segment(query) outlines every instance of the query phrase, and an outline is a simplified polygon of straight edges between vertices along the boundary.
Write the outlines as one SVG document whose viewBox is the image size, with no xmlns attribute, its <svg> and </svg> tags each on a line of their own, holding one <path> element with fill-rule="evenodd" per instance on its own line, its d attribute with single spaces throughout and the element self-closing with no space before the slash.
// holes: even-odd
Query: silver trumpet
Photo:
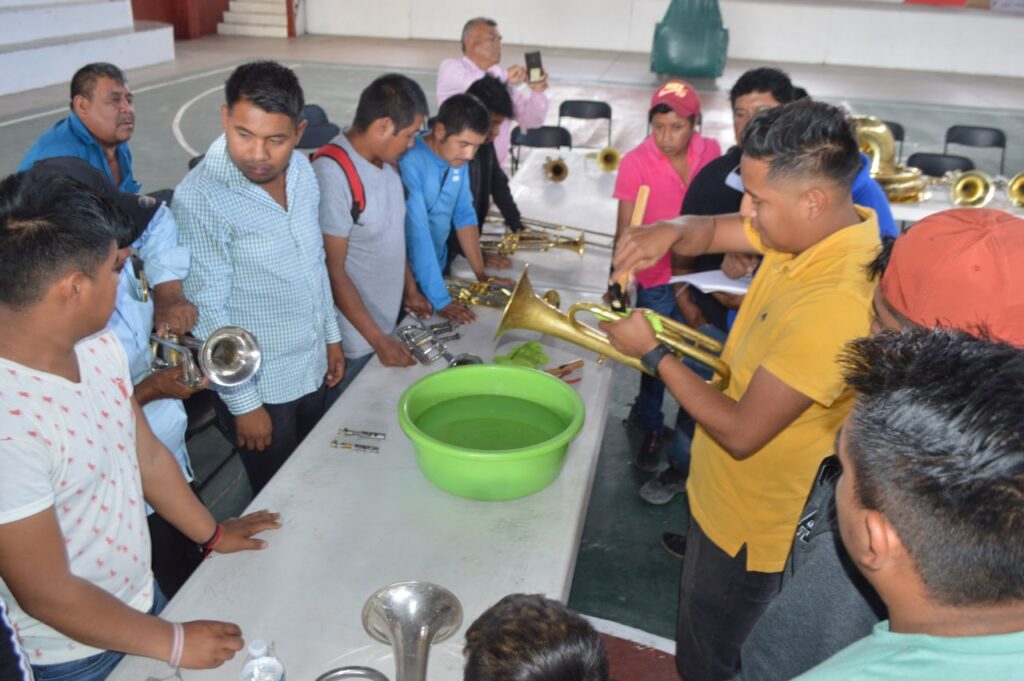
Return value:
<svg viewBox="0 0 1024 681">
<path fill-rule="evenodd" d="M 367 633 L 376 640 L 392 646 L 396 665 L 395 681 L 425 681 L 430 647 L 450 638 L 460 629 L 464 610 L 457 598 L 448 590 L 435 584 L 419 581 L 406 581 L 392 584 L 377 591 L 365 603 L 362 613 L 362 623 Z M 317 681 L 339 681 L 358 678 L 373 681 L 387 681 L 387 676 L 372 668 L 351 666 L 331 670 L 318 677 Z"/>
<path fill-rule="evenodd" d="M 416 323 L 404 325 L 396 330 L 396 335 L 420 363 L 425 365 L 430 364 L 443 357 L 449 367 L 483 363 L 481 357 L 468 353 L 464 353 L 454 356 L 449 352 L 445 343 L 437 334 L 435 327 L 444 329 L 445 323 L 432 326 L 427 325 L 421 320 L 413 316 Z M 450 340 L 458 340 L 459 336 L 456 332 L 445 337 Z M 447 328 L 452 329 L 449 322 Z"/>
<path fill-rule="evenodd" d="M 156 334 L 151 335 L 155 359 L 153 365 L 154 370 L 182 364 L 183 370 L 182 383 L 193 388 L 199 387 L 204 375 L 214 384 L 224 387 L 238 386 L 250 380 L 260 368 L 262 356 L 260 347 L 254 336 L 244 328 L 236 326 L 225 326 L 216 330 L 204 341 L 187 336 L 179 336 L 172 334 L 162 337 Z M 198 358 L 198 366 L 193 354 L 194 350 Z"/>
</svg>

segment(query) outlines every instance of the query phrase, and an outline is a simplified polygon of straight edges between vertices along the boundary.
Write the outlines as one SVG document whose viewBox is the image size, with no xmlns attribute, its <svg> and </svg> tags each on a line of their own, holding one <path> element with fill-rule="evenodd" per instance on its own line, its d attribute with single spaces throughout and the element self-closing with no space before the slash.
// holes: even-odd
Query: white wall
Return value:
<svg viewBox="0 0 1024 681">
<path fill-rule="evenodd" d="M 979 10 L 962 10 L 902 5 L 899 0 L 720 0 L 724 23 L 730 31 L 730 57 L 770 62 L 818 63 L 1013 76 L 1020 76 L 1019 64 L 1024 60 L 1024 17 Z M 655 23 L 662 18 L 670 0 L 519 0 L 513 3 L 502 0 L 305 0 L 307 32 L 316 34 L 457 40 L 465 19 L 480 15 L 496 18 L 507 43 L 649 53 Z"/>
</svg>

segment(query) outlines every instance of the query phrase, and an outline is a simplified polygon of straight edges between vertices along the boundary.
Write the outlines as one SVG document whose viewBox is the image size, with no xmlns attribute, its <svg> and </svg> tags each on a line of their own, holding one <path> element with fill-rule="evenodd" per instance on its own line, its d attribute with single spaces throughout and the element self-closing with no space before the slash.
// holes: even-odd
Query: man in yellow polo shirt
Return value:
<svg viewBox="0 0 1024 681">
<path fill-rule="evenodd" d="M 744 131 L 741 171 L 745 192 L 739 216 L 685 217 L 628 234 L 618 243 L 614 279 L 648 265 L 669 250 L 689 256 L 718 252 L 762 253 L 765 259 L 754 279 L 722 355 L 733 374 L 725 393 L 715 390 L 681 362 L 670 357 L 640 314 L 603 326 L 619 350 L 644 360 L 697 422 L 687 489 L 691 514 L 681 585 L 675 663 L 686 681 L 728 679 L 738 670 L 740 646 L 761 612 L 778 591 L 794 528 L 821 460 L 833 452 L 834 439 L 853 402 L 836 361 L 846 342 L 869 333 L 873 284 L 864 271 L 879 247 L 878 227 L 873 211 L 853 205 L 850 188 L 859 167 L 858 146 L 843 111 L 824 103 L 801 101 L 760 113 Z"/>
</svg>

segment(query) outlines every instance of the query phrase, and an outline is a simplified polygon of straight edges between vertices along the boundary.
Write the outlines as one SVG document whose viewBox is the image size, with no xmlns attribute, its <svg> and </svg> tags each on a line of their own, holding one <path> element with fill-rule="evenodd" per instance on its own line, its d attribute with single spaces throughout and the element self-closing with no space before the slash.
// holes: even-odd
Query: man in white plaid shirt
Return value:
<svg viewBox="0 0 1024 681">
<path fill-rule="evenodd" d="M 218 328 L 231 324 L 251 330 L 263 349 L 263 363 L 255 379 L 243 386 L 219 390 L 218 416 L 235 436 L 240 455 L 255 493 L 263 487 L 323 415 L 325 392 L 343 377 L 344 363 L 318 219 L 319 192 L 316 179 L 307 158 L 294 151 L 306 125 L 298 119 L 304 103 L 302 91 L 294 72 L 274 62 L 262 61 L 240 65 L 226 82 L 226 104 L 222 106 L 223 135 L 213 142 L 202 161 L 185 178 L 175 192 L 173 209 L 182 241 L 192 252 L 192 266 L 185 283 L 185 294 L 200 309 L 194 335 L 203 339 Z"/>
</svg>

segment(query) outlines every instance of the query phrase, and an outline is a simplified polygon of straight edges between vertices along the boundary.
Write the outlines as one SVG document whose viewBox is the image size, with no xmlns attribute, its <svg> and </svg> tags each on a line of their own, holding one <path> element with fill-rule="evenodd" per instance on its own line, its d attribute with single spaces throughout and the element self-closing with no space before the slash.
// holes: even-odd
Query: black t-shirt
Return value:
<svg viewBox="0 0 1024 681">
<path fill-rule="evenodd" d="M 710 162 L 696 175 L 687 191 L 681 210 L 681 215 L 718 215 L 738 212 L 743 194 L 725 184 L 726 177 L 739 165 L 742 152 L 738 146 L 734 146 L 722 156 Z M 701 308 L 708 321 L 724 331 L 727 330 L 728 309 L 723 306 L 710 295 L 694 290 L 694 299 Z M 720 269 L 724 255 L 720 254 L 698 256 L 693 263 L 696 272 Z"/>
</svg>

